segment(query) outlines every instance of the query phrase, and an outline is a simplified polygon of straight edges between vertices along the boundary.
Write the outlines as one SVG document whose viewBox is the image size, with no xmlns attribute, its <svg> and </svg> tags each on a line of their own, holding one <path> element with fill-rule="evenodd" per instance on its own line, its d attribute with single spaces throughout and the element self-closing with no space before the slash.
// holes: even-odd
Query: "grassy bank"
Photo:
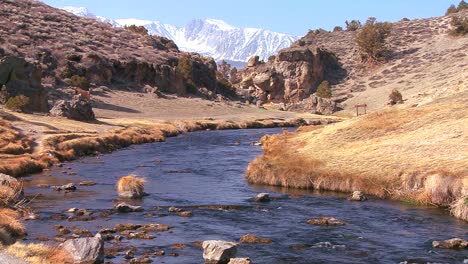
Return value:
<svg viewBox="0 0 468 264">
<path fill-rule="evenodd" d="M 280 135 L 268 136 L 262 138 L 264 154 L 250 163 L 246 173 L 248 181 L 252 183 L 301 188 L 347 192 L 358 190 L 377 197 L 444 206 L 451 206 L 452 213 L 457 217 L 468 221 L 468 134 L 468 91 L 454 96 L 445 98 L 419 107 L 402 109 L 389 109 L 324 127 L 304 127 L 293 133 L 286 132 Z"/>
</svg>

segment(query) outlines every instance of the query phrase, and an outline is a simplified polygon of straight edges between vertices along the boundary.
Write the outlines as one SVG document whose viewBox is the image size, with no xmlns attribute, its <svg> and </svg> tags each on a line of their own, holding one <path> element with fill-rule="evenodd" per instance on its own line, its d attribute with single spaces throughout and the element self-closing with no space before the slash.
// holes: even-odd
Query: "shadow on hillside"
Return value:
<svg viewBox="0 0 468 264">
<path fill-rule="evenodd" d="M 97 108 L 99 109 L 115 111 L 119 112 L 134 113 L 141 113 L 140 111 L 133 109 L 125 107 L 115 105 L 102 102 L 93 102 L 93 108 Z"/>
</svg>

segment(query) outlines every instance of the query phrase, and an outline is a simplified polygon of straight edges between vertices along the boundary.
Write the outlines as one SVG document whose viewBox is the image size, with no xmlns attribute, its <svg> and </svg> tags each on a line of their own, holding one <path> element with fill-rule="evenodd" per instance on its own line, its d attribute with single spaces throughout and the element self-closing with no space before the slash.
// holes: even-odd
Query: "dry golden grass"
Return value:
<svg viewBox="0 0 468 264">
<path fill-rule="evenodd" d="M 24 136 L 16 129 L 12 126 L 10 122 L 6 120 L 2 117 L 0 117 L 0 154 L 17 154 L 30 153 L 31 149 L 32 140 L 28 137 Z"/>
<path fill-rule="evenodd" d="M 450 207 L 452 215 L 453 215 L 458 218 L 463 220 L 468 221 L 468 196 L 465 195 L 457 200 L 453 203 L 452 203 Z"/>
<path fill-rule="evenodd" d="M 253 161 L 247 169 L 247 180 L 252 183 L 349 192 L 359 190 L 379 197 L 404 200 L 408 199 L 426 203 L 447 206 L 468 191 L 468 109 L 468 92 L 463 92 L 455 96 L 447 97 L 417 108 L 397 109 L 386 110 L 321 128 L 300 129 L 298 133 L 290 133 L 264 138 L 264 154 Z"/>
<path fill-rule="evenodd" d="M 20 238 L 26 235 L 26 230 L 24 226 L 19 219 L 20 216 L 19 213 L 13 210 L 5 208 L 0 208 L 0 245 L 7 245 L 11 244 L 15 242 L 17 238 Z"/>
<path fill-rule="evenodd" d="M 62 249 L 58 247 L 51 247 L 41 244 L 28 244 L 16 243 L 4 249 L 5 252 L 24 260 L 32 264 L 43 264 L 70 263 L 74 263 L 72 258 L 67 252 Z"/>
<path fill-rule="evenodd" d="M 144 195 L 144 188 L 145 180 L 144 178 L 133 175 L 127 175 L 129 176 L 124 176 L 119 179 L 117 183 L 117 191 L 120 193 L 125 192 L 134 193 L 136 197 L 140 197 Z"/>
</svg>

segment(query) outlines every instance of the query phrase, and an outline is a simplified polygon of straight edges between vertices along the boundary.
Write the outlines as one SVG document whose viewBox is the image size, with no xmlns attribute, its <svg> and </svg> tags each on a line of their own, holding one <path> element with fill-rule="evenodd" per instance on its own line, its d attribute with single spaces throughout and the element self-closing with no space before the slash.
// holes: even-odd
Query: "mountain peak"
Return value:
<svg viewBox="0 0 468 264">
<path fill-rule="evenodd" d="M 236 28 L 230 25 L 224 21 L 223 20 L 215 19 L 206 19 L 205 22 L 209 24 L 217 26 L 220 30 L 224 30 L 227 31 L 231 30 L 235 30 Z"/>
</svg>

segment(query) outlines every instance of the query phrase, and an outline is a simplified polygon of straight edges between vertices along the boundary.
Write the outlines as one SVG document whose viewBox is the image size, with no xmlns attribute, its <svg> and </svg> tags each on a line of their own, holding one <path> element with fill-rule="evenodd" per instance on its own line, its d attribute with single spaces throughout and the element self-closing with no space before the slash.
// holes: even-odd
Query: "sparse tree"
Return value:
<svg viewBox="0 0 468 264">
<path fill-rule="evenodd" d="M 329 82 L 326 80 L 325 80 L 321 82 L 317 89 L 316 94 L 318 97 L 327 98 L 331 98 L 332 96 L 332 91 L 330 87 Z"/>
<path fill-rule="evenodd" d="M 359 47 L 363 61 L 368 61 L 375 62 L 384 59 L 388 56 L 388 50 L 386 44 L 386 38 L 390 35 L 391 31 L 391 24 L 387 22 L 377 22 L 376 18 L 370 17 L 362 29 L 356 36 L 356 41 Z"/>
<path fill-rule="evenodd" d="M 452 4 L 447 10 L 445 14 L 445 15 L 449 15 L 450 14 L 458 12 L 457 11 L 457 7 L 456 9 L 455 5 Z"/>
<path fill-rule="evenodd" d="M 345 21 L 346 26 L 346 30 L 349 31 L 355 31 L 362 27 L 362 25 L 360 21 L 358 20 L 353 20 L 349 22 L 347 21 Z"/>
<path fill-rule="evenodd" d="M 218 66 L 220 74 L 221 77 L 227 80 L 229 80 L 229 76 L 231 69 L 231 65 L 229 64 L 224 60 L 222 60 L 222 61 Z"/>
<path fill-rule="evenodd" d="M 397 89 L 393 89 L 389 95 L 389 104 L 391 105 L 403 103 L 403 99 L 402 95 Z"/>
<path fill-rule="evenodd" d="M 461 1 L 460 2 L 457 8 L 457 11 L 461 11 L 465 9 L 468 9 L 468 3 L 467 3 L 463 0 Z"/>
</svg>

